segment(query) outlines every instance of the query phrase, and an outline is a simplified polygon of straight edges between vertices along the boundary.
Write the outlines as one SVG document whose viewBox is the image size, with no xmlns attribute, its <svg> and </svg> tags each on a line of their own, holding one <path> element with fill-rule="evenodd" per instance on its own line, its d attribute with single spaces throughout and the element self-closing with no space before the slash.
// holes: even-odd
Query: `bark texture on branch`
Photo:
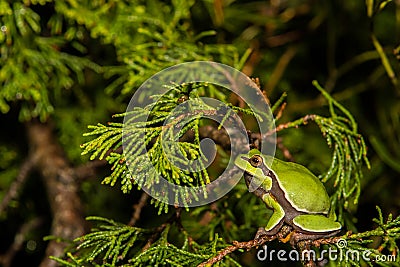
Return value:
<svg viewBox="0 0 400 267">
<path fill-rule="evenodd" d="M 73 168 L 69 164 L 62 150 L 53 134 L 52 128 L 48 124 L 44 124 L 37 122 L 32 122 L 27 125 L 28 139 L 33 157 L 36 160 L 35 165 L 42 175 L 50 205 L 53 218 L 52 219 L 51 235 L 67 240 L 71 240 L 84 234 L 85 230 L 85 222 L 82 212 L 82 204 L 78 195 L 78 187 Z M 57 266 L 56 262 L 47 258 L 50 256 L 60 256 L 64 254 L 65 243 L 52 240 L 48 245 L 45 257 L 40 266 L 43 267 L 50 267 Z"/>
</svg>

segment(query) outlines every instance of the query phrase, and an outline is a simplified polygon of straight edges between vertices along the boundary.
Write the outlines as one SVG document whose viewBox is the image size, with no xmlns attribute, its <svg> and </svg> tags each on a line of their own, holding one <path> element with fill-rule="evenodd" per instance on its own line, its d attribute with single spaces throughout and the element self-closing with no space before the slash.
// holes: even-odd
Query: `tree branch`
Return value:
<svg viewBox="0 0 400 267">
<path fill-rule="evenodd" d="M 293 231 L 292 227 L 285 225 L 280 230 L 277 234 L 273 235 L 260 235 L 256 234 L 256 237 L 252 240 L 243 242 L 233 241 L 233 245 L 227 247 L 220 251 L 217 255 L 202 263 L 196 267 L 204 267 L 209 266 L 220 261 L 229 254 L 239 249 L 244 249 L 249 250 L 255 247 L 260 246 L 267 242 L 277 239 L 284 243 L 285 243 L 291 240 L 291 245 L 302 252 L 304 250 L 310 250 L 312 246 L 318 248 L 322 245 L 327 244 L 338 244 L 336 243 L 344 237 L 335 237 L 323 238 L 312 240 L 305 240 L 295 241 L 295 243 L 292 243 L 293 235 L 297 235 L 295 231 Z M 311 259 L 302 263 L 308 267 L 315 267 L 316 263 Z"/>
<path fill-rule="evenodd" d="M 107 161 L 105 160 L 94 160 L 92 161 L 82 165 L 75 168 L 74 169 L 76 179 L 80 181 L 83 181 L 96 176 L 96 170 L 107 165 Z"/>
<path fill-rule="evenodd" d="M 34 166 L 34 158 L 30 155 L 24 162 L 22 165 L 18 174 L 14 181 L 12 183 L 9 189 L 3 199 L 0 205 L 0 214 L 4 212 L 7 208 L 10 202 L 11 201 L 16 198 L 28 177 L 30 173 Z"/>
<path fill-rule="evenodd" d="M 35 164 L 42 175 L 46 189 L 53 217 L 51 232 L 52 235 L 63 240 L 71 240 L 84 234 L 84 229 L 85 221 L 82 215 L 82 204 L 78 195 L 78 190 L 73 170 L 70 166 L 54 136 L 50 125 L 36 122 L 31 122 L 26 125 L 27 129 L 28 139 L 31 150 L 32 157 L 36 159 Z M 61 257 L 64 253 L 65 244 L 56 240 L 51 240 L 46 250 L 46 255 L 40 266 L 43 267 L 52 267 L 58 266 L 56 262 L 49 259 L 49 256 Z"/>
<path fill-rule="evenodd" d="M 290 227 L 282 227 L 280 231 L 277 234 L 273 235 L 264 235 L 257 237 L 252 240 L 243 242 L 233 241 L 233 245 L 227 247 L 220 251 L 217 255 L 202 263 L 197 266 L 198 267 L 203 267 L 210 266 L 215 263 L 222 260 L 225 256 L 239 249 L 244 249 L 249 250 L 254 247 L 257 247 L 264 244 L 264 243 L 277 239 L 284 239 L 289 233 L 291 229 Z"/>
<path fill-rule="evenodd" d="M 128 224 L 130 226 L 134 226 L 139 219 L 140 219 L 140 215 L 143 208 L 146 204 L 149 197 L 149 195 L 145 192 L 143 192 L 139 201 L 137 204 L 133 205 L 134 211 L 130 220 Z"/>
</svg>

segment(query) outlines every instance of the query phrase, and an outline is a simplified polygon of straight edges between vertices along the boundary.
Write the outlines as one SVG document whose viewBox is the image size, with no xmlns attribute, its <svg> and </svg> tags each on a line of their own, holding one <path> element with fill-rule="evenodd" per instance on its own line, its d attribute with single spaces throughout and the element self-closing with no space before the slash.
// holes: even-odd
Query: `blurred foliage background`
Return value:
<svg viewBox="0 0 400 267">
<path fill-rule="evenodd" d="M 357 227 L 360 231 L 372 228 L 371 218 L 376 217 L 375 205 L 379 205 L 385 214 L 399 215 L 400 199 L 400 34 L 400 1 L 291 0 L 249 1 L 240 0 L 142 1 L 115 1 L 31 0 L 12 1 L 0 0 L 0 109 L 2 113 L 0 117 L 0 200 L 5 195 L 31 148 L 26 140 L 24 124 L 31 120 L 50 121 L 54 126 L 57 137 L 73 167 L 88 162 L 88 157 L 81 155 L 80 145 L 87 140 L 81 135 L 87 131 L 87 125 L 109 120 L 112 114 L 123 112 L 135 88 L 152 75 L 168 66 L 191 60 L 213 60 L 240 68 L 246 75 L 260 78 L 261 86 L 273 103 L 286 91 L 287 105 L 279 122 L 286 122 L 308 114 L 327 114 L 327 102 L 310 83 L 316 79 L 334 98 L 351 111 L 367 143 L 371 169 L 365 169 L 359 206 L 354 207 Z M 12 266 L 19 266 L 26 261 L 37 265 L 43 256 L 46 243 L 42 238 L 50 232 L 50 210 L 39 174 L 32 172 L 31 177 L 23 187 L 18 198 L 9 203 L 9 208 L 0 217 L 1 234 L 0 254 L 5 254 L 23 223 L 41 217 L 41 225 L 28 232 Z M 80 191 L 86 214 L 102 216 L 125 222 L 131 217 L 131 206 L 138 201 L 140 194 L 123 195 L 118 189 L 101 185 L 99 178 L 83 180 Z M 302 162 L 318 174 L 329 167 L 331 152 L 315 126 L 310 125 L 299 131 L 294 130 L 282 132 L 282 141 L 297 162 Z M 141 224 L 152 222 L 157 211 L 149 205 L 143 212 Z M 98 177 L 104 177 L 110 171 L 105 167 L 99 170 Z"/>
</svg>

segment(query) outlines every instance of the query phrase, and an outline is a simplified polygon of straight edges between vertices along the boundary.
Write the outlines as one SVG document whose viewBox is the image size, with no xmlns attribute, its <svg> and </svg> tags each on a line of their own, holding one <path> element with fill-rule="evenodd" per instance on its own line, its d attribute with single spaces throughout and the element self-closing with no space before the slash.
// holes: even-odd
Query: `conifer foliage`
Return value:
<svg viewBox="0 0 400 267">
<path fill-rule="evenodd" d="M 319 256 L 328 250 L 339 250 L 342 255 L 368 255 L 364 258 L 344 257 L 329 260 L 328 266 L 396 266 L 400 264 L 399 248 L 400 230 L 399 199 L 391 194 L 378 193 L 386 189 L 397 193 L 400 187 L 393 178 L 399 175 L 399 104 L 395 101 L 400 95 L 398 78 L 400 41 L 389 32 L 400 25 L 398 2 L 369 0 L 364 3 L 296 1 L 148 0 L 82 0 L 0 0 L 0 105 L 2 130 L 0 144 L 0 223 L 7 231 L 0 234 L 4 244 L 0 248 L 0 264 L 5 267 L 31 264 L 43 266 L 211 266 L 253 266 L 266 264 L 256 257 L 263 246 L 302 252 L 311 250 Z M 204 187 L 217 179 L 227 166 L 236 140 L 230 139 L 225 125 L 232 113 L 244 122 L 250 143 L 243 150 L 259 146 L 276 134 L 276 157 L 301 163 L 318 175 L 329 193 L 331 205 L 329 216 L 343 224 L 343 230 L 336 236 L 283 244 L 291 227 L 285 226 L 274 236 L 255 237 L 258 228 L 265 226 L 271 213 L 257 197 L 249 192 L 243 179 L 223 197 L 205 205 L 192 207 L 189 201 L 191 190 L 182 190 L 171 196 L 168 190 L 142 191 L 149 181 L 157 183 L 160 177 L 183 188 Z M 162 87 L 169 89 L 167 94 L 146 96 L 158 100 L 145 106 L 126 110 L 132 96 L 147 79 L 169 67 L 189 61 L 212 61 L 228 65 L 253 77 L 262 97 L 271 107 L 276 127 L 263 136 L 254 123 L 264 115 L 225 88 L 207 82 L 187 83 L 166 82 Z M 200 143 L 209 138 L 216 143 L 216 157 L 210 166 Z M 299 259 L 295 264 L 314 267 L 325 262 L 314 259 Z M 190 112 L 180 112 L 176 107 L 190 100 Z M 218 100 L 222 105 L 213 107 L 204 101 L 204 96 Z M 211 122 L 205 114 L 221 114 L 219 123 Z M 166 152 L 164 144 L 174 138 L 179 141 Z M 170 160 L 168 153 L 182 155 L 174 159 L 184 170 Z M 170 205 L 163 199 L 172 199 L 184 205 Z M 197 159 L 199 171 L 190 163 Z M 352 37 L 360 46 L 349 45 Z M 273 264 L 288 264 L 273 258 Z M 234 175 L 237 170 L 233 168 L 226 176 Z M 378 114 L 370 114 L 374 104 Z M 372 127 L 374 119 L 380 127 Z M 378 89 L 380 94 L 371 102 Z M 185 126 L 179 125 L 185 117 Z"/>
</svg>

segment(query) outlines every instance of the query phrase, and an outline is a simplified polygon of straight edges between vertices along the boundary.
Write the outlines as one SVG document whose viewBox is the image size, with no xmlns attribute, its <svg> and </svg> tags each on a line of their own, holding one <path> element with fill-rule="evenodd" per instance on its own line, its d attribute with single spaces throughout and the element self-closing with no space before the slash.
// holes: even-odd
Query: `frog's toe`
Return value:
<svg viewBox="0 0 400 267">
<path fill-rule="evenodd" d="M 269 230 L 268 230 L 264 227 L 260 227 L 257 232 L 255 236 L 255 239 L 259 239 L 261 237 L 266 235 L 269 236 L 276 235 L 279 231 L 282 225 L 280 224 L 273 228 Z"/>
<path fill-rule="evenodd" d="M 255 239 L 260 239 L 261 237 L 266 235 L 270 235 L 268 231 L 263 227 L 259 227 L 261 228 L 258 228 L 257 233 L 256 231 Z"/>
</svg>

